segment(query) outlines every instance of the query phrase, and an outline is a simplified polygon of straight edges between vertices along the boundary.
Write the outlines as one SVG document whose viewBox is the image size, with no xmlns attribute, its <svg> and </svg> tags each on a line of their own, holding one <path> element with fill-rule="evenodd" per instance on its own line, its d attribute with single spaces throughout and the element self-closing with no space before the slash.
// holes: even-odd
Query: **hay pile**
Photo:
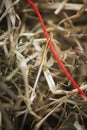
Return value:
<svg viewBox="0 0 87 130">
<path fill-rule="evenodd" d="M 0 0 L 0 63 L 0 129 L 3 130 L 40 130 L 87 130 L 87 104 L 82 98 L 78 92 L 64 74 L 53 57 L 49 48 L 47 45 L 48 42 L 44 36 L 43 31 L 39 22 L 36 14 L 29 4 L 24 0 Z M 80 86 L 86 95 L 87 89 L 87 4 L 86 0 L 65 0 L 61 1 L 55 0 L 36 0 L 35 3 L 39 9 L 44 21 L 56 51 L 67 69 L 71 74 L 72 76 Z"/>
</svg>

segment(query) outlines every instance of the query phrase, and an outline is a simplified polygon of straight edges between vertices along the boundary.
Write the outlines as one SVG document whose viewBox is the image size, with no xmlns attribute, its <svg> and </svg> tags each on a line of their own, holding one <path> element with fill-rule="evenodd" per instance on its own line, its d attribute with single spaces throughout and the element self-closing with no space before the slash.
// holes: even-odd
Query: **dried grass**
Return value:
<svg viewBox="0 0 87 130">
<path fill-rule="evenodd" d="M 22 1 L 18 0 L 14 1 L 10 0 L 0 0 L 0 62 L 0 128 L 1 130 L 5 129 L 10 130 L 16 129 L 22 130 L 26 129 L 33 130 L 66 130 L 86 130 L 87 128 L 86 121 L 87 123 L 87 103 L 83 101 L 83 100 L 78 93 L 77 89 L 74 89 L 71 83 L 69 82 L 51 54 L 46 39 L 43 34 L 40 23 L 39 23 L 36 15 L 32 8 L 28 5 L 26 1 Z M 51 1 L 51 3 L 47 0 L 37 0 L 36 3 L 42 15 L 46 25 L 48 31 L 51 36 L 55 49 L 66 67 L 80 86 L 82 90 L 86 93 L 87 91 L 87 36 L 87 2 L 83 1 L 78 1 L 66 0 L 59 2 L 55 1 Z"/>
</svg>

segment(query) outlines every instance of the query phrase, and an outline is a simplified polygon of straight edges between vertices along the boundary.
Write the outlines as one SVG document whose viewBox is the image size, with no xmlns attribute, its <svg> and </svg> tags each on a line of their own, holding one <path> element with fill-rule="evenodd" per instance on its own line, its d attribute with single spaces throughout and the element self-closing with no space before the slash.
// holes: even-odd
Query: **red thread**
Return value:
<svg viewBox="0 0 87 130">
<path fill-rule="evenodd" d="M 84 99 L 86 101 L 87 101 L 87 97 L 83 91 L 81 90 L 79 86 L 76 82 L 71 75 L 64 66 L 58 55 L 55 50 L 51 40 L 51 38 L 48 43 L 49 47 L 51 51 L 51 52 L 55 58 L 58 64 L 64 73 L 67 77 L 72 83 L 75 88 L 78 89 L 78 90 L 80 94 Z M 37 15 L 43 29 L 44 33 L 44 34 L 48 41 L 49 36 L 50 37 L 48 33 L 42 18 L 40 13 L 38 9 L 34 3 L 33 4 L 32 0 L 27 0 L 28 2 L 32 7 L 35 11 Z"/>
</svg>

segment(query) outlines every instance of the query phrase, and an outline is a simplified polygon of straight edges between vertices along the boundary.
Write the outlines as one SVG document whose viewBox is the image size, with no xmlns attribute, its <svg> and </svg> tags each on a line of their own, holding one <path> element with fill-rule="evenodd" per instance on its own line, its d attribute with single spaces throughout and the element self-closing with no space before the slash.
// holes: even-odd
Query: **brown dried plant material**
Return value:
<svg viewBox="0 0 87 130">
<path fill-rule="evenodd" d="M 46 45 L 47 43 L 46 38 L 44 38 L 43 32 L 34 12 L 31 8 L 25 1 L 13 0 L 8 0 L 6 5 L 5 0 L 0 0 L 0 103 L 4 110 L 0 110 L 0 125 L 1 129 L 16 129 L 23 130 L 27 129 L 32 130 L 41 130 L 45 129 L 50 130 L 57 130 L 61 129 L 63 130 L 68 129 L 72 127 L 74 130 L 79 128 L 83 130 L 87 129 L 87 106 L 86 104 L 79 95 L 77 89 L 74 89 L 70 82 L 66 78 L 54 59 L 49 49 Z M 52 38 L 53 44 L 56 50 L 64 64 L 80 86 L 81 89 L 86 93 L 87 93 L 87 39 L 86 35 L 87 31 L 87 11 L 84 0 L 79 0 L 79 2 L 75 0 L 69 0 L 68 2 L 55 0 L 50 3 L 52 1 L 44 0 L 38 0 L 34 2 L 38 7 L 45 23 L 49 34 L 52 34 Z M 59 26 L 59 22 L 65 18 L 67 20 Z M 80 11 L 80 15 L 75 16 L 73 15 Z M 54 12 L 59 10 L 56 16 Z M 3 111 L 6 112 L 4 117 L 3 115 Z M 70 17 L 74 17 L 74 19 L 68 19 Z M 79 22 L 77 17 L 77 16 L 79 16 Z M 12 14 L 10 13 L 12 9 Z M 36 75 L 39 73 L 39 76 Z"/>
<path fill-rule="evenodd" d="M 63 20 L 59 23 L 59 25 L 63 23 L 67 20 L 71 20 L 79 18 L 83 13 L 87 7 L 87 2 L 85 2 L 83 6 L 80 8 L 76 14 L 76 15 L 71 16 Z"/>
</svg>

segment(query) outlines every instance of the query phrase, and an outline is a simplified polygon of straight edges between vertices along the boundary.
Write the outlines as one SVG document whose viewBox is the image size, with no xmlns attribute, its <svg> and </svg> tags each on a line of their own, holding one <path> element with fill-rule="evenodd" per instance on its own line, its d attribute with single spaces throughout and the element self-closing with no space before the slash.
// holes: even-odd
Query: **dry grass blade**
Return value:
<svg viewBox="0 0 87 130">
<path fill-rule="evenodd" d="M 5 7 L 6 5 L 6 10 L 0 18 L 0 23 L 4 17 L 9 13 L 10 18 L 12 22 L 13 26 L 15 25 L 16 17 L 15 11 L 13 6 L 15 6 L 19 1 L 20 0 L 16 0 L 16 1 L 12 3 L 12 1 L 11 0 L 7 1 L 8 0 L 4 1 Z"/>
<path fill-rule="evenodd" d="M 65 4 L 65 2 L 66 4 L 68 0 L 63 0 L 65 1 L 61 2 L 60 6 L 58 6 L 54 13 L 57 14 L 64 8 Z"/>
<path fill-rule="evenodd" d="M 1 103 L 0 104 L 0 110 L 2 113 L 3 119 L 5 122 L 5 123 L 7 130 L 13 130 L 13 126 L 7 113 L 4 109 Z"/>
<path fill-rule="evenodd" d="M 87 2 L 85 3 L 84 4 L 78 11 L 77 14 L 69 17 L 63 20 L 59 23 L 59 25 L 63 23 L 67 20 L 71 20 L 79 18 L 83 13 L 87 7 Z"/>
<path fill-rule="evenodd" d="M 62 103 L 59 104 L 52 110 L 42 119 L 37 123 L 34 129 L 35 130 L 39 130 L 44 121 L 53 113 L 56 109 L 62 105 Z"/>
<path fill-rule="evenodd" d="M 64 9 L 67 10 L 75 10 L 77 11 L 84 5 L 82 4 L 70 3 L 66 3 L 64 6 Z M 45 3 L 40 3 L 40 8 L 53 9 L 58 9 L 56 8 L 62 4 L 59 2 L 54 3 L 56 4 L 49 5 L 48 3 L 48 5 Z M 84 10 L 87 11 L 87 9 Z"/>
</svg>

